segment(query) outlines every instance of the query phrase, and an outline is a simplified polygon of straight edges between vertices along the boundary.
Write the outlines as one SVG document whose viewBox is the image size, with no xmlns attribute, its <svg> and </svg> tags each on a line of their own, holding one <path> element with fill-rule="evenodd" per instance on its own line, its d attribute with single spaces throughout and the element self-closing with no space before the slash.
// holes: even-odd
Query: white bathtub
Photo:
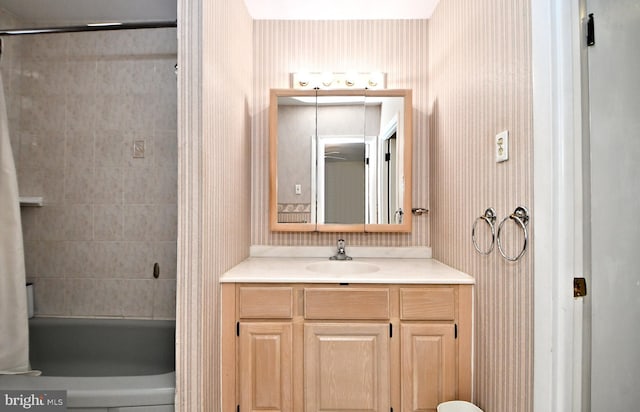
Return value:
<svg viewBox="0 0 640 412">
<path fill-rule="evenodd" d="M 175 322 L 143 320 L 35 318 L 30 321 L 30 357 L 33 368 L 43 371 L 43 375 L 38 377 L 18 376 L 0 376 L 0 389 L 15 390 L 66 390 L 68 410 L 75 412 L 166 412 L 174 411 L 175 386 Z"/>
</svg>

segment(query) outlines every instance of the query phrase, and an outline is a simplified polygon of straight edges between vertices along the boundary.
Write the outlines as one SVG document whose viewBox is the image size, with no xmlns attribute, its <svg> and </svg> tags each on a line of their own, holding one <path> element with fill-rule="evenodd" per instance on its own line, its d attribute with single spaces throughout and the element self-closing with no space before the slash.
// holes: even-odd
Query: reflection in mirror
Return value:
<svg viewBox="0 0 640 412">
<path fill-rule="evenodd" d="M 364 161 L 364 137 L 369 125 L 365 125 L 365 98 L 363 93 L 359 95 L 319 95 L 317 99 L 317 134 L 318 172 L 316 189 L 317 199 L 317 224 L 353 224 L 365 225 Z"/>
<path fill-rule="evenodd" d="M 314 184 L 315 180 L 315 129 L 316 117 L 315 96 L 279 96 L 278 101 L 278 126 L 277 167 L 278 183 L 277 204 L 278 212 L 277 217 L 278 223 L 292 223 L 315 224 L 315 207 L 311 207 L 315 202 Z"/>
<path fill-rule="evenodd" d="M 377 122 L 377 131 L 373 137 L 367 136 L 366 184 L 367 190 L 367 199 L 366 224 L 402 224 L 404 217 L 403 205 L 404 201 L 404 161 L 403 152 L 404 139 L 400 136 L 404 136 L 404 97 L 382 97 L 368 96 L 366 101 L 367 109 L 366 116 L 374 116 L 373 122 Z M 373 110 L 374 106 L 378 110 Z"/>
<path fill-rule="evenodd" d="M 410 188 L 411 176 L 411 94 L 409 90 L 355 91 L 330 91 L 273 90 L 270 112 L 270 166 L 271 230 L 297 231 L 411 231 L 411 214 L 405 215 L 403 210 L 410 210 L 410 191 L 404 191 L 405 184 Z"/>
<path fill-rule="evenodd" d="M 365 177 L 364 161 L 365 157 L 365 146 L 362 136 L 319 136 L 318 152 L 319 158 L 323 159 L 323 165 L 318 166 L 318 223 L 341 224 L 365 224 L 365 188 L 363 184 Z"/>
</svg>

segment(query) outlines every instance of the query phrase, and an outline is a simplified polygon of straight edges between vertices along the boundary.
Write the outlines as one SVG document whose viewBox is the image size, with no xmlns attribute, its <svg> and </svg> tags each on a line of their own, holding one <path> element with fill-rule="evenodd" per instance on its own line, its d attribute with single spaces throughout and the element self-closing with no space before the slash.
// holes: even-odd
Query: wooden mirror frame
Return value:
<svg viewBox="0 0 640 412">
<path fill-rule="evenodd" d="M 278 222 L 278 180 L 277 176 L 278 130 L 278 98 L 292 96 L 316 96 L 316 90 L 278 89 L 272 89 L 270 93 L 269 120 L 269 217 L 270 231 L 286 232 L 411 232 L 412 226 L 412 142 L 413 122 L 412 91 L 408 89 L 364 90 L 317 90 L 317 96 L 353 96 L 378 97 L 404 97 L 404 103 L 403 142 L 404 146 L 403 157 L 404 167 L 403 220 L 402 224 L 349 224 L 285 223 Z"/>
</svg>

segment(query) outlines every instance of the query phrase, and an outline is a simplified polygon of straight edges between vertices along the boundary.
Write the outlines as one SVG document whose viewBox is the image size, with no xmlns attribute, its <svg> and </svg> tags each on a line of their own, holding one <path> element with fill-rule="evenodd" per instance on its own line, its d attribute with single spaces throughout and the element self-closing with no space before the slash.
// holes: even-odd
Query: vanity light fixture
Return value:
<svg viewBox="0 0 640 412">
<path fill-rule="evenodd" d="M 296 78 L 295 77 L 295 81 L 292 76 L 292 81 L 293 81 L 299 86 L 298 88 L 308 89 L 312 89 L 313 87 L 314 86 L 310 86 L 310 74 L 307 72 L 300 72 L 295 74 Z"/>
<path fill-rule="evenodd" d="M 318 89 L 327 90 L 365 89 L 372 89 L 377 90 L 386 89 L 386 74 L 381 72 L 310 72 L 298 72 L 291 74 L 291 86 L 293 89 L 306 90 Z"/>
<path fill-rule="evenodd" d="M 323 72 L 321 76 L 322 77 L 321 81 L 323 86 L 329 88 L 332 84 L 334 81 L 334 74 L 331 72 Z"/>
</svg>

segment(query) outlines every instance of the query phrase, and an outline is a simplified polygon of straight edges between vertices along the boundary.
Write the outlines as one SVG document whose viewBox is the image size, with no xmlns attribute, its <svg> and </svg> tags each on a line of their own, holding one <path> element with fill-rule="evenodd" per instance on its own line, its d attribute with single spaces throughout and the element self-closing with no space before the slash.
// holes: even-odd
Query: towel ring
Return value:
<svg viewBox="0 0 640 412">
<path fill-rule="evenodd" d="M 494 247 L 495 241 L 496 240 L 495 229 L 496 214 L 495 209 L 490 207 L 485 210 L 484 214 L 475 219 L 472 228 L 472 241 L 473 245 L 477 252 L 483 255 L 487 255 L 491 253 Z M 476 230 L 477 224 L 480 220 L 485 221 L 489 226 L 491 230 L 491 234 L 492 238 L 490 246 L 487 251 L 482 251 L 477 243 L 475 232 Z"/>
<path fill-rule="evenodd" d="M 497 236 L 497 240 L 498 248 L 501 254 L 506 260 L 511 261 L 518 261 L 524 254 L 527 248 L 528 240 L 528 232 L 526 227 L 528 223 L 529 219 L 529 214 L 528 210 L 524 207 L 518 206 L 513 213 L 503 219 L 500 223 L 498 227 Z M 502 228 L 505 222 L 510 219 L 514 220 L 521 228 L 523 232 L 524 237 L 524 241 L 522 249 L 518 255 L 514 257 L 508 256 L 504 250 L 502 246 L 501 236 L 501 232 Z"/>
</svg>

